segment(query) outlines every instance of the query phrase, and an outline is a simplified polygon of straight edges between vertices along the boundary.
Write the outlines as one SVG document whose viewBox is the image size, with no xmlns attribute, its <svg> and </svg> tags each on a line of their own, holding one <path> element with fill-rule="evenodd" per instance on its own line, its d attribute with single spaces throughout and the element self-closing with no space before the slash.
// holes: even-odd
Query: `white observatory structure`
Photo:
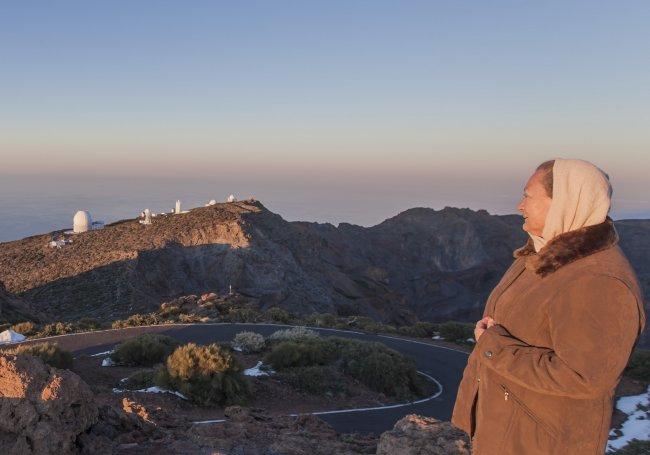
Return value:
<svg viewBox="0 0 650 455">
<path fill-rule="evenodd" d="M 74 215 L 73 222 L 73 233 L 79 233 L 86 232 L 92 229 L 92 219 L 90 213 L 87 211 L 80 210 Z"/>
<path fill-rule="evenodd" d="M 230 194 L 227 199 L 227 201 L 228 203 L 237 202 L 237 200 L 233 194 Z"/>
</svg>

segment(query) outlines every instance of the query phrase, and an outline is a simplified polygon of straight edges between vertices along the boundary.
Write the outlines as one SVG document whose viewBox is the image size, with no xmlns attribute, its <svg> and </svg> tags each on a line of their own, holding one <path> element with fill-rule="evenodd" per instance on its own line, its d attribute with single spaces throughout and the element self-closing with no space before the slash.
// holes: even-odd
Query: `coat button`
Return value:
<svg viewBox="0 0 650 455">
<path fill-rule="evenodd" d="M 490 350 L 486 351 L 485 350 L 484 354 L 487 358 L 491 358 L 493 354 L 492 351 L 488 351 Z"/>
</svg>

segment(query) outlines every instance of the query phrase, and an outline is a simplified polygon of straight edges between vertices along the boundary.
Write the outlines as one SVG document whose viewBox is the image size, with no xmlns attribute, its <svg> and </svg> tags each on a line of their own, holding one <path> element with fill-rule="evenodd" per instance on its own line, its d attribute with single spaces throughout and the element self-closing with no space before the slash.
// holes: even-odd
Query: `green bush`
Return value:
<svg viewBox="0 0 650 455">
<path fill-rule="evenodd" d="M 330 395 L 344 393 L 345 389 L 342 385 L 335 367 L 331 366 L 306 366 L 304 367 L 296 367 L 287 369 L 278 375 L 279 379 L 287 383 L 296 389 L 310 394 L 319 395 Z"/>
<path fill-rule="evenodd" d="M 624 455 L 646 455 L 650 454 L 650 441 L 644 440 L 632 439 L 627 445 L 620 449 L 616 451 L 611 452 L 607 452 L 607 454 Z"/>
<path fill-rule="evenodd" d="M 474 326 L 471 324 L 452 322 L 446 322 L 439 325 L 438 328 L 441 336 L 447 341 L 459 343 L 466 343 L 468 338 L 473 338 L 474 334 Z"/>
<path fill-rule="evenodd" d="M 636 349 L 633 353 L 624 372 L 625 375 L 631 378 L 644 381 L 650 382 L 650 350 L 644 349 Z"/>
<path fill-rule="evenodd" d="M 37 330 L 36 326 L 33 322 L 27 321 L 25 322 L 21 322 L 13 325 L 11 328 L 14 331 L 25 336 L 30 336 L 36 334 Z"/>
<path fill-rule="evenodd" d="M 337 318 L 333 315 L 328 313 L 319 314 L 315 313 L 305 318 L 305 325 L 317 327 L 334 327 L 337 322 Z"/>
<path fill-rule="evenodd" d="M 43 329 L 36 334 L 40 337 L 45 337 L 61 335 L 72 333 L 75 331 L 72 324 L 68 323 L 57 322 L 45 325 Z"/>
<path fill-rule="evenodd" d="M 223 320 L 226 322 L 253 323 L 258 322 L 261 318 L 260 313 L 252 309 L 248 308 L 232 308 L 223 316 Z"/>
<path fill-rule="evenodd" d="M 179 314 L 178 317 L 179 322 L 184 323 L 197 323 L 204 322 L 207 320 L 200 316 L 195 314 Z"/>
<path fill-rule="evenodd" d="M 403 326 L 398 329 L 398 332 L 402 335 L 419 338 L 428 338 L 432 336 L 434 332 L 438 331 L 438 325 L 433 323 L 427 322 L 418 322 L 414 324 L 409 326 Z"/>
<path fill-rule="evenodd" d="M 61 349 L 57 344 L 47 342 L 45 343 L 27 345 L 21 345 L 9 352 L 11 352 L 16 355 L 30 355 L 41 358 L 44 362 L 53 367 L 63 369 L 68 369 L 72 368 L 73 362 L 73 355 L 68 351 Z"/>
<path fill-rule="evenodd" d="M 278 330 L 269 336 L 269 341 L 290 341 L 311 340 L 320 338 L 320 335 L 316 331 L 309 329 L 305 327 L 300 326 L 298 327 L 293 327 L 289 329 Z"/>
<path fill-rule="evenodd" d="M 125 320 L 118 320 L 113 322 L 112 327 L 114 329 L 139 326 L 152 325 L 157 325 L 162 323 L 163 321 L 159 316 L 154 313 L 150 313 L 148 314 L 135 314 L 130 316 Z"/>
<path fill-rule="evenodd" d="M 157 363 L 164 362 L 167 357 L 179 346 L 179 342 L 175 339 L 166 335 L 156 334 L 144 334 L 135 338 L 122 342 L 111 355 L 111 359 L 119 364 L 134 366 L 151 366 Z"/>
<path fill-rule="evenodd" d="M 205 346 L 198 346 L 192 342 L 176 349 L 167 359 L 165 367 L 159 370 L 155 378 L 156 384 L 162 387 L 174 389 L 180 392 L 194 403 L 205 406 L 216 405 L 223 405 L 244 404 L 250 393 L 249 385 L 246 379 L 242 374 L 242 368 L 233 355 L 225 348 L 216 344 Z"/>
<path fill-rule="evenodd" d="M 274 322 L 284 324 L 288 324 L 292 323 L 295 319 L 293 315 L 282 309 L 277 307 L 274 307 L 269 309 L 264 313 L 265 319 Z"/>
<path fill-rule="evenodd" d="M 123 388 L 129 390 L 135 390 L 144 389 L 150 387 L 154 385 L 154 378 L 155 372 L 151 370 L 142 370 L 136 372 L 127 378 L 127 380 L 119 384 L 119 388 Z"/>
<path fill-rule="evenodd" d="M 354 316 L 349 319 L 350 325 L 362 330 L 369 332 L 375 333 L 379 333 L 382 328 L 382 324 L 378 323 L 373 319 L 369 317 L 363 316 Z"/>
<path fill-rule="evenodd" d="M 373 390 L 392 396 L 403 398 L 408 398 L 424 393 L 424 381 L 418 374 L 413 361 L 405 357 L 400 353 L 377 342 L 365 342 L 338 338 L 333 339 L 338 346 L 342 371 L 358 380 Z"/>
<path fill-rule="evenodd" d="M 78 320 L 75 325 L 76 330 L 83 331 L 89 331 L 102 329 L 105 326 L 101 322 L 93 318 L 85 317 Z"/>
<path fill-rule="evenodd" d="M 240 350 L 245 353 L 252 353 L 259 352 L 264 349 L 266 342 L 265 338 L 260 334 L 253 332 L 247 331 L 237 333 L 232 342 L 232 347 Z"/>
<path fill-rule="evenodd" d="M 335 361 L 338 356 L 336 346 L 328 340 L 314 339 L 307 339 L 300 341 L 284 341 L 274 346 L 272 350 L 265 356 L 264 363 L 270 365 L 277 371 L 288 368 L 330 364 Z"/>
</svg>

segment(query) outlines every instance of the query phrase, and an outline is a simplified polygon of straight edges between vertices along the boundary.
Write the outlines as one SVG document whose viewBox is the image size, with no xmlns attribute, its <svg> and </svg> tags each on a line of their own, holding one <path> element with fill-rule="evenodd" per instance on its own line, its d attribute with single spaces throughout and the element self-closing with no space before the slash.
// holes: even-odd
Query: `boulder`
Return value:
<svg viewBox="0 0 650 455">
<path fill-rule="evenodd" d="M 392 430 L 383 433 L 380 438 L 376 454 L 381 455 L 470 455 L 469 439 L 463 431 L 454 427 L 448 422 L 443 422 L 433 418 L 411 414 L 404 417 L 397 422 Z"/>
<path fill-rule="evenodd" d="M 89 386 L 73 372 L 50 367 L 37 357 L 25 355 L 15 356 L 0 353 L 0 453 L 25 454 L 55 454 L 60 455 L 76 452 L 76 438 L 98 420 L 98 409 Z"/>
</svg>

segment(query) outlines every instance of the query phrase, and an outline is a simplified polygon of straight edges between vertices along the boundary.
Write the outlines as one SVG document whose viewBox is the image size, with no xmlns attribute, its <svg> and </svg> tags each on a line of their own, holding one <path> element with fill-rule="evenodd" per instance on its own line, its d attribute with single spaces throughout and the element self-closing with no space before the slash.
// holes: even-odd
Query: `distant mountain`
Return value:
<svg viewBox="0 0 650 455">
<path fill-rule="evenodd" d="M 262 310 L 276 305 L 298 314 L 323 313 L 367 315 L 385 322 L 401 323 L 419 319 L 435 321 L 454 320 L 473 321 L 480 317 L 486 298 L 512 260 L 512 251 L 526 242 L 526 234 L 521 230 L 522 218 L 516 215 L 496 216 L 482 210 L 413 208 L 370 228 L 343 223 L 339 225 L 286 221 L 255 200 L 193 209 L 187 214 L 156 216 L 152 225 L 146 226 L 135 220 L 126 220 L 109 225 L 102 229 L 72 236 L 73 242 L 59 249 L 48 247 L 51 234 L 0 244 L 0 278 L 9 291 L 32 303 L 34 308 L 54 320 L 73 320 L 81 316 L 115 319 L 134 313 L 152 311 L 163 301 L 182 295 L 213 291 L 226 292 L 229 287 L 257 302 Z M 626 220 L 615 223 L 622 237 L 621 244 L 637 271 L 647 294 L 650 289 L 649 233 L 650 220 Z"/>
</svg>

